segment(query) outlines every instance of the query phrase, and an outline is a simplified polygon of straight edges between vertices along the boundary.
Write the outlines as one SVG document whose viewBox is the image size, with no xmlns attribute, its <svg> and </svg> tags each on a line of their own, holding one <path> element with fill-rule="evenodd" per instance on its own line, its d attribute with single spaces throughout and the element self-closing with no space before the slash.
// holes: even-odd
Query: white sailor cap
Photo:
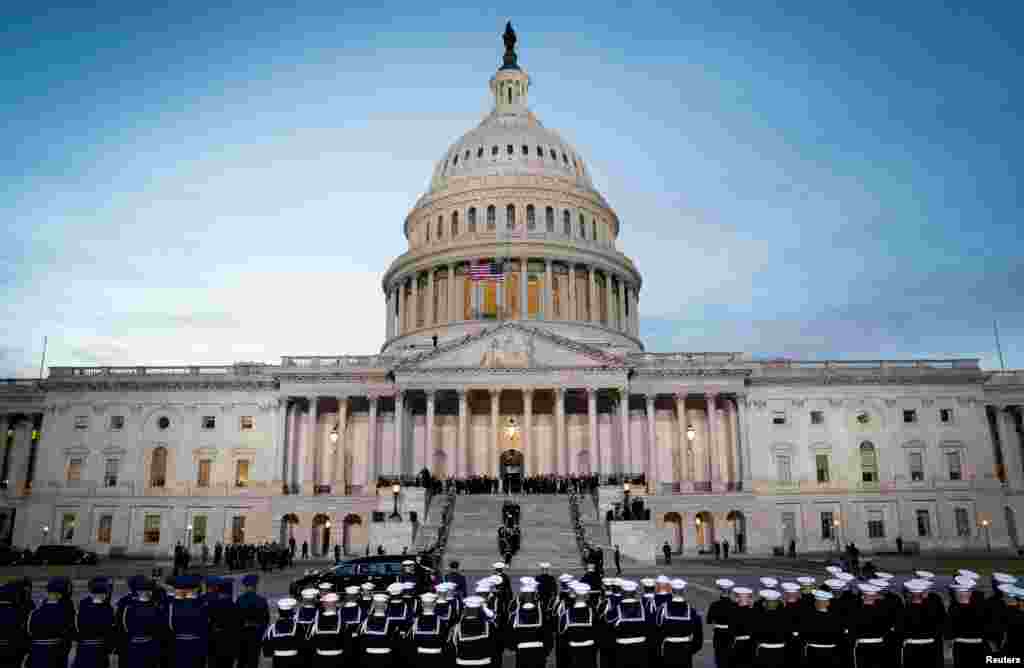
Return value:
<svg viewBox="0 0 1024 668">
<path fill-rule="evenodd" d="M 821 590 L 817 590 L 813 593 L 816 600 L 830 600 L 834 598 L 833 593 Z"/>
<path fill-rule="evenodd" d="M 415 562 L 413 560 L 407 559 L 401 562 L 402 567 L 407 566 L 415 566 Z"/>
<path fill-rule="evenodd" d="M 506 565 L 502 562 L 496 562 L 492 564 L 492 568 L 496 570 L 501 570 L 505 569 Z"/>
<path fill-rule="evenodd" d="M 389 585 L 386 589 L 387 593 L 392 596 L 397 596 L 401 594 L 403 590 L 403 583 L 395 582 Z"/>
<path fill-rule="evenodd" d="M 365 582 L 359 586 L 364 591 L 372 591 L 375 589 L 375 585 L 371 582 Z"/>
<path fill-rule="evenodd" d="M 329 582 L 322 582 L 318 585 L 318 589 L 322 592 L 329 591 L 333 589 L 333 585 Z"/>
<path fill-rule="evenodd" d="M 347 595 L 358 595 L 361 589 L 357 586 L 349 586 L 344 588 L 344 593 Z"/>
<path fill-rule="evenodd" d="M 655 580 L 656 584 L 670 584 L 671 580 L 667 576 L 663 575 L 658 575 Z"/>
<path fill-rule="evenodd" d="M 279 611 L 288 611 L 292 610 L 297 606 L 298 602 L 296 599 L 288 597 L 278 600 L 277 604 Z"/>
<path fill-rule="evenodd" d="M 992 579 L 999 583 L 1004 584 L 1016 584 L 1017 578 L 1011 575 L 1003 573 L 997 572 L 992 574 Z"/>
<path fill-rule="evenodd" d="M 537 584 L 536 579 L 531 576 L 524 576 L 519 578 L 520 584 L 523 585 Z"/>
<path fill-rule="evenodd" d="M 975 587 L 977 582 L 975 578 L 970 577 L 962 575 L 958 575 L 953 578 L 953 582 L 950 586 L 955 585 L 970 586 L 971 588 Z"/>
<path fill-rule="evenodd" d="M 569 582 L 573 580 L 573 576 L 567 573 L 563 573 L 563 574 L 559 576 L 559 581 L 563 583 Z"/>
<path fill-rule="evenodd" d="M 455 583 L 447 582 L 442 582 L 435 586 L 436 591 L 445 593 L 453 591 L 456 587 Z"/>
<path fill-rule="evenodd" d="M 1010 595 L 1015 587 L 1013 584 L 1007 583 L 1003 583 L 998 585 L 997 585 L 996 589 L 1000 591 L 1005 594 Z"/>
<path fill-rule="evenodd" d="M 550 569 L 551 565 L 549 562 L 540 562 L 538 565 L 539 568 L 543 570 Z"/>
<path fill-rule="evenodd" d="M 975 572 L 965 569 L 958 569 L 958 575 L 974 580 L 978 580 L 980 576 Z"/>
<path fill-rule="evenodd" d="M 474 609 L 481 608 L 484 602 L 482 598 L 477 596 L 468 596 L 463 602 L 466 608 Z"/>
<path fill-rule="evenodd" d="M 420 600 L 425 603 L 436 602 L 437 600 L 437 595 L 433 593 L 427 592 L 420 595 Z"/>
<path fill-rule="evenodd" d="M 868 583 L 882 590 L 888 589 L 889 585 L 889 581 L 885 579 L 878 578 L 868 580 Z"/>
<path fill-rule="evenodd" d="M 402 588 L 403 592 L 406 592 L 411 591 L 415 589 L 415 584 L 411 582 L 405 582 L 403 583 L 402 584 Z"/>
<path fill-rule="evenodd" d="M 716 586 L 723 590 L 730 590 L 736 585 L 733 581 L 729 579 L 722 578 L 715 581 Z"/>
<path fill-rule="evenodd" d="M 871 594 L 878 595 L 881 590 L 877 586 L 870 584 L 861 583 L 857 585 L 859 590 L 863 594 Z"/>
<path fill-rule="evenodd" d="M 775 601 L 781 599 L 781 594 L 777 590 L 771 589 L 761 589 L 758 593 L 761 599 L 769 601 Z"/>
<path fill-rule="evenodd" d="M 587 584 L 582 582 L 577 584 L 573 587 L 574 592 L 578 594 L 589 594 L 591 591 L 591 587 Z"/>
<path fill-rule="evenodd" d="M 914 572 L 916 578 L 923 579 L 932 579 L 935 577 L 934 573 L 928 571 L 918 570 Z"/>
<path fill-rule="evenodd" d="M 778 581 L 776 578 L 768 577 L 761 577 L 760 582 L 764 587 L 769 588 L 774 588 L 778 586 Z"/>
<path fill-rule="evenodd" d="M 656 586 L 656 581 L 652 578 L 647 577 L 640 580 L 641 585 L 647 588 Z"/>
<path fill-rule="evenodd" d="M 884 572 L 876 572 L 875 574 L 877 578 L 889 580 L 894 578 L 894 575 L 890 573 Z"/>
<path fill-rule="evenodd" d="M 519 593 L 536 593 L 537 589 L 537 585 L 532 583 L 527 583 L 522 586 Z"/>
<path fill-rule="evenodd" d="M 388 600 L 388 596 L 382 593 L 378 593 L 373 595 L 372 600 L 377 603 L 386 603 Z"/>
<path fill-rule="evenodd" d="M 503 584 L 503 578 L 497 575 L 492 575 L 486 578 L 493 586 L 497 586 Z"/>
<path fill-rule="evenodd" d="M 857 577 L 850 573 L 843 572 L 837 574 L 835 578 L 846 582 L 854 581 Z"/>
<path fill-rule="evenodd" d="M 670 585 L 673 591 L 682 591 L 686 589 L 688 583 L 682 579 L 674 579 L 670 581 Z"/>
<path fill-rule="evenodd" d="M 638 587 L 637 582 L 629 580 L 625 580 L 620 584 L 623 591 L 628 593 L 632 593 L 637 591 Z"/>
<path fill-rule="evenodd" d="M 929 588 L 926 582 L 920 579 L 915 579 L 913 580 L 908 580 L 904 585 L 907 590 L 913 593 L 923 593 Z"/>
<path fill-rule="evenodd" d="M 825 568 L 826 572 L 827 572 L 834 575 L 843 571 L 842 570 L 841 568 L 837 566 L 828 566 Z"/>
<path fill-rule="evenodd" d="M 1014 585 L 1009 593 L 1013 598 L 1018 599 L 1024 599 L 1024 588 L 1018 587 Z"/>
<path fill-rule="evenodd" d="M 313 588 L 307 588 L 300 591 L 301 598 L 305 600 L 310 600 L 315 599 L 318 593 L 318 590 Z"/>
<path fill-rule="evenodd" d="M 796 578 L 796 580 L 800 585 L 804 586 L 808 586 L 816 584 L 816 578 L 808 576 L 801 576 Z"/>
<path fill-rule="evenodd" d="M 338 595 L 333 592 L 329 592 L 321 597 L 321 601 L 325 603 L 336 603 L 338 600 Z"/>
<path fill-rule="evenodd" d="M 610 577 L 606 577 L 602 579 L 602 585 L 607 588 L 608 587 L 614 586 L 615 582 L 615 579 Z"/>
<path fill-rule="evenodd" d="M 798 584 L 791 582 L 784 582 L 779 585 L 783 592 L 792 593 L 799 592 L 800 588 Z"/>
<path fill-rule="evenodd" d="M 836 590 L 841 590 L 846 586 L 846 582 L 840 579 L 833 578 L 831 579 L 825 580 L 824 584 L 831 589 Z"/>
<path fill-rule="evenodd" d="M 961 582 L 959 577 L 950 585 L 950 589 L 957 592 L 968 592 L 973 591 L 975 584 L 974 580 L 967 579 Z"/>
<path fill-rule="evenodd" d="M 738 596 L 750 596 L 753 594 L 753 590 L 749 588 L 745 587 L 735 587 L 732 589 L 732 593 Z"/>
<path fill-rule="evenodd" d="M 475 588 L 475 593 L 490 593 L 491 589 L 491 583 L 486 580 L 482 580 L 477 582 Z"/>
</svg>

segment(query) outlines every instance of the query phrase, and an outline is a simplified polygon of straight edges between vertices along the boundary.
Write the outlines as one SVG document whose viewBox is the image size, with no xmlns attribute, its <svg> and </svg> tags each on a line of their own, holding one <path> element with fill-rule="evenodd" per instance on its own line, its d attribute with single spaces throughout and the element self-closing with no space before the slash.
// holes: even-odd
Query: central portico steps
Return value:
<svg viewBox="0 0 1024 668">
<path fill-rule="evenodd" d="M 565 570 L 579 572 L 581 565 L 569 511 L 568 496 L 563 494 L 511 495 L 459 495 L 456 500 L 446 555 L 447 560 L 460 560 L 462 571 L 490 571 L 494 562 L 499 560 L 497 534 L 501 521 L 501 510 L 506 500 L 520 504 L 521 548 L 512 560 L 512 570 L 534 572 L 538 562 L 551 562 L 554 575 Z M 586 496 L 580 506 L 590 535 L 599 536 L 596 507 Z"/>
</svg>

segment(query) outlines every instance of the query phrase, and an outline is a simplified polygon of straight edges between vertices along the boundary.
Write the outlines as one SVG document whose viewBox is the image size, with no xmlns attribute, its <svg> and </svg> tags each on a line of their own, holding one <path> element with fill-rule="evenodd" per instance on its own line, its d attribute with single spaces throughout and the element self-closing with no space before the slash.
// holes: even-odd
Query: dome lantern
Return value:
<svg viewBox="0 0 1024 668">
<path fill-rule="evenodd" d="M 529 76 L 518 65 L 515 49 L 517 36 L 508 21 L 503 37 L 505 48 L 503 63 L 490 82 L 490 88 L 495 100 L 495 111 L 500 114 L 514 114 L 526 112 L 528 98 Z"/>
</svg>

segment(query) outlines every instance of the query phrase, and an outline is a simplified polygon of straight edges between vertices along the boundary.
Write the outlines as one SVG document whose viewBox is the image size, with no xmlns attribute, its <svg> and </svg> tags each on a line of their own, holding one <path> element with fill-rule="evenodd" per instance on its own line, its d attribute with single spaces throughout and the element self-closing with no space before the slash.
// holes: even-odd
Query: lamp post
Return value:
<svg viewBox="0 0 1024 668">
<path fill-rule="evenodd" d="M 193 524 L 189 523 L 186 528 L 186 549 L 191 555 L 192 545 L 192 540 Z"/>
<path fill-rule="evenodd" d="M 401 516 L 398 511 L 398 502 L 400 490 L 400 484 L 395 482 L 392 486 L 393 498 L 394 504 L 393 508 L 393 512 L 389 518 L 396 518 L 401 519 Z"/>
<path fill-rule="evenodd" d="M 833 520 L 833 533 L 836 545 L 836 551 L 838 555 L 840 548 L 840 542 L 839 533 L 840 521 L 838 518 Z"/>
<path fill-rule="evenodd" d="M 42 544 L 47 544 L 47 539 L 49 531 L 49 526 L 45 524 L 42 528 Z"/>
<path fill-rule="evenodd" d="M 991 551 L 990 525 L 990 521 L 987 519 L 982 520 L 982 525 L 985 530 L 986 536 L 987 551 Z"/>
<path fill-rule="evenodd" d="M 327 540 L 323 540 L 323 550 L 324 556 L 327 556 L 330 539 L 331 520 L 327 520 L 324 525 L 327 533 Z"/>
</svg>

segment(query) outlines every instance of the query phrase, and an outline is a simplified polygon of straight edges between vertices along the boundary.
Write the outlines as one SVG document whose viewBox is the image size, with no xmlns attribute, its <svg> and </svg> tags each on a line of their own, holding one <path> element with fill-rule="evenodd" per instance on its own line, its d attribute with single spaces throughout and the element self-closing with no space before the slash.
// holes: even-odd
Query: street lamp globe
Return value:
<svg viewBox="0 0 1024 668">
<path fill-rule="evenodd" d="M 332 522 L 328 521 L 325 523 L 325 527 L 328 529 L 332 528 L 331 527 L 331 523 Z"/>
<path fill-rule="evenodd" d="M 628 482 L 624 482 L 626 483 L 623 483 L 623 491 L 627 494 L 630 490 L 630 485 Z"/>
<path fill-rule="evenodd" d="M 400 490 L 400 484 L 396 483 L 392 485 L 392 491 L 395 495 L 399 494 Z"/>
<path fill-rule="evenodd" d="M 688 440 L 692 442 L 695 438 L 696 434 L 696 430 L 692 424 L 689 424 L 686 429 L 686 436 Z"/>
<path fill-rule="evenodd" d="M 339 434 L 336 426 L 332 430 L 329 435 L 330 442 L 333 444 L 337 443 L 339 439 Z"/>
<path fill-rule="evenodd" d="M 699 516 L 697 516 L 696 519 L 696 524 L 699 526 L 702 522 L 702 518 Z"/>
<path fill-rule="evenodd" d="M 840 526 L 840 522 L 838 519 L 834 519 L 836 520 L 833 520 L 833 526 L 837 528 Z"/>
</svg>

